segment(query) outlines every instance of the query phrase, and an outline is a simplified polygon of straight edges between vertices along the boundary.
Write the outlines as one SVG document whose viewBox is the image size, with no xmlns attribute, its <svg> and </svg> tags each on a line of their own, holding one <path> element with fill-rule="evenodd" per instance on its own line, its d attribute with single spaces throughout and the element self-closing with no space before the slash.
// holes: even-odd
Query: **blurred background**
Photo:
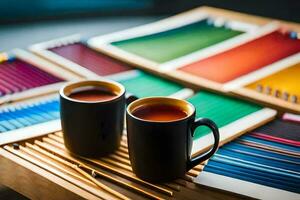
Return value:
<svg viewBox="0 0 300 200">
<path fill-rule="evenodd" d="M 168 15 L 183 11 L 197 6 L 206 5 L 230 9 L 238 11 L 277 18 L 295 21 L 300 21 L 300 1 L 296 0 L 278 0 L 274 1 L 268 0 L 221 0 L 175 0 L 171 1 L 161 0 L 74 0 L 0 0 L 2 6 L 0 8 L 0 17 L 1 23 L 6 23 L 30 21 L 56 19 L 77 18 L 101 16 L 119 16 L 154 15 Z"/>
<path fill-rule="evenodd" d="M 163 0 L 0 0 L 0 51 L 6 51 L 13 48 L 20 47 L 25 47 L 30 44 L 75 33 L 80 33 L 85 37 L 104 34 L 146 23 L 193 8 L 200 6 L 205 5 L 228 9 L 258 15 L 291 21 L 300 22 L 300 0 L 242 0 L 176 0 L 171 1 Z"/>
<path fill-rule="evenodd" d="M 25 48 L 31 44 L 51 39 L 76 33 L 80 33 L 85 37 L 104 34 L 147 23 L 193 8 L 204 5 L 222 8 L 263 16 L 291 21 L 300 22 L 300 0 L 242 0 L 178 0 L 169 1 L 165 0 L 0 0 L 0 51 L 7 51 L 14 48 Z M 22 196 L 0 185 L 0 199 L 25 199 Z"/>
</svg>

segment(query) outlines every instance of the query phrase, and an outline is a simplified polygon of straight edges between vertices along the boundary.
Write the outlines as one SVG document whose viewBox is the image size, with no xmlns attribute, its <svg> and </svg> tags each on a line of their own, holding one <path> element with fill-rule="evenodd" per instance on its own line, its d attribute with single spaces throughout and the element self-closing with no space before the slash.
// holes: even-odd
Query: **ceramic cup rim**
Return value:
<svg viewBox="0 0 300 200">
<path fill-rule="evenodd" d="M 126 109 L 127 114 L 133 118 L 139 121 L 145 122 L 156 123 L 163 123 L 178 122 L 183 121 L 191 117 L 195 112 L 195 108 L 192 104 L 185 100 L 169 97 L 153 96 L 155 97 L 147 97 L 138 99 L 129 104 Z M 143 119 L 138 117 L 131 113 L 140 107 L 147 105 L 153 105 L 157 104 L 171 105 L 182 108 L 187 114 L 188 115 L 184 117 L 179 119 L 166 121 L 161 121 L 149 120 Z"/>
<path fill-rule="evenodd" d="M 121 84 L 115 81 L 109 80 L 80 80 L 78 81 L 73 81 L 68 83 L 61 87 L 61 88 L 59 91 L 60 96 L 70 101 L 74 102 L 90 104 L 97 103 L 105 103 L 114 101 L 124 95 L 126 91 L 124 86 Z M 117 93 L 116 96 L 108 100 L 92 101 L 88 101 L 80 100 L 69 97 L 73 90 L 77 88 L 83 87 L 86 86 L 103 86 L 107 88 L 113 88 L 117 90 L 112 92 Z"/>
</svg>

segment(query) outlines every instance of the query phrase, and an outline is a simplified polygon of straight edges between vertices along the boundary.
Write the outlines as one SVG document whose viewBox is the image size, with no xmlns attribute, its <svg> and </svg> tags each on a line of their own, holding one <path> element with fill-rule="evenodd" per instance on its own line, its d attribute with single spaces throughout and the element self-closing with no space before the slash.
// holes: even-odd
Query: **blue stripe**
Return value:
<svg viewBox="0 0 300 200">
<path fill-rule="evenodd" d="M 2 123 L 3 123 L 7 122 L 6 123 L 11 125 L 12 127 L 19 128 L 23 127 L 23 125 L 19 122 L 13 118 L 11 118 L 7 115 L 2 115 L 0 121 L 1 119 Z"/>
<path fill-rule="evenodd" d="M 273 157 L 281 159 L 283 159 L 294 162 L 300 162 L 300 158 L 295 157 L 286 155 L 279 154 L 274 152 L 272 152 L 262 149 L 252 147 L 235 142 L 231 142 L 222 147 L 223 148 L 234 149 L 246 151 L 257 154 L 261 154 L 267 156 Z"/>
<path fill-rule="evenodd" d="M 25 126 L 27 126 L 31 125 L 30 121 L 29 121 L 22 117 L 20 115 L 18 112 L 13 113 L 9 112 L 5 112 L 5 115 L 9 116 L 10 118 L 14 118 Z"/>
<path fill-rule="evenodd" d="M 4 129 L 5 127 L 7 131 L 13 130 L 17 128 L 8 122 L 6 121 L 0 121 L 0 125 L 4 127 Z"/>
<path fill-rule="evenodd" d="M 39 102 L 33 103 L 28 104 L 18 105 L 18 107 L 10 107 L 0 111 L 0 133 L 3 132 L 16 129 L 41 123 L 57 119 L 59 119 L 60 116 L 59 111 L 59 102 L 58 98 L 53 98 L 55 99 L 44 100 Z"/>
<path fill-rule="evenodd" d="M 282 161 L 272 160 L 272 158 L 266 158 L 258 157 L 253 155 L 249 155 L 242 153 L 236 152 L 232 150 L 228 150 L 224 148 L 225 149 L 220 149 L 217 154 L 229 156 L 235 158 L 253 162 L 256 163 L 271 166 L 281 168 L 298 172 L 300 173 L 300 166 L 299 164 L 295 164 L 283 162 Z"/>
<path fill-rule="evenodd" d="M 299 183 L 299 179 L 298 181 L 284 176 L 276 175 L 273 174 L 273 175 L 266 174 L 262 172 L 258 171 L 253 171 L 247 168 L 245 168 L 229 164 L 221 162 L 215 160 L 211 160 L 209 164 L 208 163 L 208 168 L 212 167 L 219 168 L 225 171 L 240 174 L 247 174 L 247 177 L 244 178 L 256 178 L 260 180 L 265 180 L 274 182 L 277 184 L 286 184 L 292 186 L 298 185 Z M 226 168 L 220 168 L 220 166 L 226 166 Z M 205 171 L 207 170 L 206 168 Z"/>
<path fill-rule="evenodd" d="M 261 147 L 252 147 L 246 144 L 240 143 L 238 141 L 246 141 L 256 143 L 262 146 L 268 146 L 290 152 L 300 152 L 299 148 L 279 143 L 256 138 L 246 135 L 248 136 L 243 136 L 236 140 L 221 147 L 215 155 L 210 160 L 204 170 L 210 172 L 222 175 L 247 181 L 268 186 L 290 191 L 300 193 L 300 158 L 297 156 L 282 154 L 278 152 L 260 148 Z"/>
<path fill-rule="evenodd" d="M 266 176 L 275 174 L 276 175 L 289 177 L 298 180 L 296 181 L 300 181 L 300 174 L 296 172 L 290 171 L 280 168 L 264 165 L 249 161 L 246 160 L 233 158 L 228 156 L 220 155 L 217 154 L 210 159 L 213 160 L 231 165 L 237 166 L 243 168 L 248 168 L 249 170 L 256 171 L 264 172 L 266 175 Z"/>
<path fill-rule="evenodd" d="M 281 163 L 285 163 L 292 164 L 300 165 L 299 158 L 298 161 L 292 160 L 287 159 L 286 157 L 291 157 L 289 156 L 282 155 L 281 157 L 274 156 L 270 156 L 268 152 L 257 150 L 255 150 L 259 152 L 253 152 L 252 148 L 248 147 L 245 147 L 245 149 L 239 148 L 241 147 L 229 148 L 225 146 L 225 147 L 222 148 L 222 150 L 226 150 L 231 151 L 236 153 L 240 153 L 244 155 L 248 155 L 253 156 L 258 158 L 262 158 L 272 160 L 277 161 Z"/>
<path fill-rule="evenodd" d="M 5 126 L 0 125 L 0 133 L 3 132 L 5 132 L 9 130 L 4 127 Z"/>
<path fill-rule="evenodd" d="M 264 174 L 259 176 L 259 175 L 254 172 L 250 170 L 237 167 L 228 165 L 227 164 L 219 163 L 213 161 L 209 161 L 207 166 L 204 169 L 204 171 L 210 172 L 230 177 L 251 182 L 268 186 L 277 188 L 294 192 L 300 193 L 299 183 L 294 184 L 293 182 L 286 181 L 282 181 L 279 179 L 273 179 L 268 177 Z"/>
</svg>

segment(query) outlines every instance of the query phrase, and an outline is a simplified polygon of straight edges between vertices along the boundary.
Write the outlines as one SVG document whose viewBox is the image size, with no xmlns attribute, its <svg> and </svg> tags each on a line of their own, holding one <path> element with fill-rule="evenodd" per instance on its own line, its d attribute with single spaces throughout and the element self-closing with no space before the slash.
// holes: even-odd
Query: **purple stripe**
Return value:
<svg viewBox="0 0 300 200">
<path fill-rule="evenodd" d="M 28 88 L 30 88 L 35 87 L 40 85 L 39 82 L 40 81 L 39 78 L 34 76 L 30 71 L 25 68 L 24 70 L 23 68 L 12 65 L 7 65 L 7 73 L 9 73 L 16 78 L 17 78 L 21 81 L 22 81 L 23 86 L 26 82 L 28 84 Z"/>
<path fill-rule="evenodd" d="M 52 84 L 58 82 L 63 81 L 63 80 L 36 67 L 32 65 L 21 60 L 16 59 L 12 61 L 6 61 L 0 64 L 0 96 L 13 93 L 19 92 L 24 90 L 46 85 Z"/>
<path fill-rule="evenodd" d="M 60 81 L 62 81 L 62 79 L 55 76 L 46 72 L 47 71 L 44 71 L 37 67 L 34 67 L 28 63 L 23 62 L 23 65 L 27 67 L 26 68 L 30 69 L 28 68 L 30 68 L 32 72 L 35 72 L 46 79 L 57 82 Z M 22 61 L 18 60 L 16 61 L 20 63 Z"/>
<path fill-rule="evenodd" d="M 0 76 L 8 82 L 12 84 L 16 84 L 14 85 L 17 86 L 20 90 L 24 90 L 27 89 L 28 85 L 26 84 L 22 85 L 22 82 L 20 82 L 20 79 L 18 79 L 8 72 L 8 70 L 2 70 Z"/>
</svg>

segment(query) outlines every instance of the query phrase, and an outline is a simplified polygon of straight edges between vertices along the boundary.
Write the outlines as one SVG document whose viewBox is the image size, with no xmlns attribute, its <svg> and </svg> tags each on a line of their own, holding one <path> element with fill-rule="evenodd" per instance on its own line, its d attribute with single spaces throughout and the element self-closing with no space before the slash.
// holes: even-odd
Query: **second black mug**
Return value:
<svg viewBox="0 0 300 200">
<path fill-rule="evenodd" d="M 195 119 L 195 109 L 193 105 L 186 101 L 173 98 L 163 97 L 151 97 L 136 100 L 127 107 L 126 117 L 127 123 L 127 131 L 129 154 L 133 172 L 140 178 L 149 181 L 159 182 L 172 180 L 183 176 L 186 172 L 202 162 L 210 158 L 218 148 L 219 140 L 219 132 L 217 127 L 214 122 L 206 118 Z M 194 132 L 198 126 L 206 126 L 211 129 L 215 140 L 214 144 L 210 151 L 202 155 L 191 158 L 191 151 Z"/>
</svg>

